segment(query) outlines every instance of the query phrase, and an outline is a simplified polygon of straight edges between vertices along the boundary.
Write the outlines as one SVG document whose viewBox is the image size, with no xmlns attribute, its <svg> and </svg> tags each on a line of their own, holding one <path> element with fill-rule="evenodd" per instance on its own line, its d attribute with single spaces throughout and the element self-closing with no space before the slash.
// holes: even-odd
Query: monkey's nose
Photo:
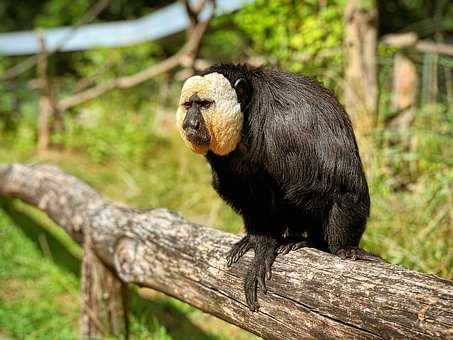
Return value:
<svg viewBox="0 0 453 340">
<path fill-rule="evenodd" d="M 186 127 L 184 128 L 188 129 L 192 129 L 198 131 L 200 127 L 200 121 L 197 119 L 190 119 L 187 123 Z"/>
</svg>

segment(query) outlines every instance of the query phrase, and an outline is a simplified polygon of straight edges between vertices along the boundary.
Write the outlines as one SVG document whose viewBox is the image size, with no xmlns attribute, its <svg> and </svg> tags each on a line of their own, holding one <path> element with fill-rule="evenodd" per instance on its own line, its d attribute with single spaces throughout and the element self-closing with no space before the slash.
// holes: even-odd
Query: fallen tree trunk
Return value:
<svg viewBox="0 0 453 340">
<path fill-rule="evenodd" d="M 241 261 L 230 269 L 226 267 L 225 254 L 238 237 L 221 231 L 194 224 L 165 209 L 137 210 L 104 199 L 86 184 L 52 166 L 39 165 L 29 166 L 17 164 L 0 168 L 0 195 L 19 198 L 44 211 L 77 241 L 81 243 L 83 233 L 89 233 L 96 254 L 103 262 L 115 270 L 123 281 L 156 289 L 265 338 L 395 338 L 453 338 L 453 282 L 388 264 L 347 261 L 313 249 L 303 249 L 278 258 L 273 267 L 273 276 L 268 285 L 268 295 L 259 294 L 261 308 L 255 313 L 249 311 L 245 303 L 243 291 L 243 278 L 251 259 L 251 254 L 246 254 Z"/>
</svg>

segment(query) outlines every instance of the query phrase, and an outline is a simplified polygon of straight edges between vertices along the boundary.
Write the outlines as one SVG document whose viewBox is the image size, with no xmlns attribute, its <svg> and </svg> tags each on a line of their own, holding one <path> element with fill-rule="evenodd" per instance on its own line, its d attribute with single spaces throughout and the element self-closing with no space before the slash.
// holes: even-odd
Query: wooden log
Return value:
<svg viewBox="0 0 453 340">
<path fill-rule="evenodd" d="M 307 248 L 277 258 L 273 268 L 273 276 L 269 282 L 267 295 L 259 294 L 260 308 L 258 312 L 250 312 L 246 305 L 243 290 L 243 278 L 253 255 L 248 254 L 230 269 L 226 267 L 225 253 L 240 237 L 191 223 L 176 214 L 164 209 L 137 210 L 104 199 L 87 185 L 55 167 L 40 165 L 31 166 L 16 164 L 0 168 L 0 195 L 19 198 L 41 209 L 72 235 L 89 232 L 97 255 L 107 264 L 116 269 L 123 281 L 158 290 L 265 338 L 356 338 L 363 339 L 386 338 L 453 338 L 453 282 L 430 275 L 419 273 L 389 264 L 342 260 L 335 256 Z"/>
</svg>

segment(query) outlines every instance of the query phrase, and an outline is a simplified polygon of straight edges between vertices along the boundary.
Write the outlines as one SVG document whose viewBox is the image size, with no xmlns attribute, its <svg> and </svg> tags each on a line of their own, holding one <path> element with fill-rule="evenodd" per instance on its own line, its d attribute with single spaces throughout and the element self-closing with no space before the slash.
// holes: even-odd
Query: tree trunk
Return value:
<svg viewBox="0 0 453 340">
<path fill-rule="evenodd" d="M 80 242 L 80 235 L 89 233 L 92 244 L 87 250 L 93 249 L 102 262 L 115 269 L 123 281 L 158 290 L 265 338 L 354 338 L 363 339 L 386 338 L 453 338 L 453 282 L 388 264 L 342 260 L 335 256 L 314 249 L 306 248 L 277 258 L 273 266 L 273 276 L 269 282 L 267 295 L 259 294 L 260 308 L 258 312 L 250 312 L 245 303 L 243 284 L 245 274 L 252 260 L 252 254 L 248 253 L 230 269 L 226 265 L 225 254 L 240 237 L 191 223 L 166 209 L 136 210 L 104 199 L 86 184 L 54 167 L 41 165 L 28 166 L 17 164 L 0 169 L 0 195 L 19 198 L 41 209 Z"/>
<path fill-rule="evenodd" d="M 81 277 L 82 283 L 81 296 L 80 334 L 82 339 L 104 338 L 108 336 L 113 336 L 119 338 L 127 337 L 127 287 L 98 257 L 95 253 L 90 234 L 85 232 L 83 248 L 84 252 Z"/>
<path fill-rule="evenodd" d="M 419 80 L 415 64 L 407 57 L 400 53 L 397 53 L 394 60 L 393 84 L 392 97 L 392 106 L 391 104 L 392 111 L 396 113 L 395 117 L 391 119 L 390 126 L 399 127 L 402 129 L 406 129 L 410 127 L 415 117 L 415 113 L 417 96 Z"/>
<path fill-rule="evenodd" d="M 344 91 L 345 99 L 345 107 L 350 116 L 359 138 L 368 135 L 376 124 L 378 108 L 377 52 L 377 23 L 378 11 L 374 0 L 367 1 L 363 0 L 349 0 L 345 9 L 345 46 L 346 50 L 345 61 L 346 65 L 345 74 L 345 87 Z"/>
<path fill-rule="evenodd" d="M 47 151 L 49 146 L 50 134 L 49 127 L 49 121 L 52 114 L 49 94 L 46 90 L 47 78 L 47 52 L 44 40 L 42 33 L 38 31 L 37 37 L 40 47 L 40 53 L 38 54 L 37 65 L 37 75 L 39 80 L 40 86 L 41 95 L 39 101 L 38 133 L 38 152 L 42 153 Z"/>
<path fill-rule="evenodd" d="M 63 120 L 58 111 L 57 110 L 57 106 L 54 95 L 51 81 L 48 76 L 48 54 L 42 32 L 38 30 L 37 35 L 40 48 L 40 52 L 37 57 L 37 73 L 41 95 L 39 101 L 38 135 L 38 153 L 45 153 L 49 148 L 52 131 L 58 128 L 62 129 L 63 125 Z"/>
</svg>

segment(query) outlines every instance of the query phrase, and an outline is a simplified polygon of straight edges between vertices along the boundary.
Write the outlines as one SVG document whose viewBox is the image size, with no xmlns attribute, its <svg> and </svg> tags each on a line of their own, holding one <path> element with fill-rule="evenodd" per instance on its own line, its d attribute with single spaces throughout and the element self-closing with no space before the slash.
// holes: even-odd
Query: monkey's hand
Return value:
<svg viewBox="0 0 453 340">
<path fill-rule="evenodd" d="M 266 280 L 271 279 L 271 267 L 277 255 L 278 242 L 270 237 L 268 236 L 256 236 L 253 235 L 249 236 L 255 250 L 255 256 L 246 275 L 244 284 L 246 303 L 251 311 L 257 311 L 259 307 L 257 296 L 257 289 L 260 288 L 265 295 L 267 293 Z"/>
</svg>

